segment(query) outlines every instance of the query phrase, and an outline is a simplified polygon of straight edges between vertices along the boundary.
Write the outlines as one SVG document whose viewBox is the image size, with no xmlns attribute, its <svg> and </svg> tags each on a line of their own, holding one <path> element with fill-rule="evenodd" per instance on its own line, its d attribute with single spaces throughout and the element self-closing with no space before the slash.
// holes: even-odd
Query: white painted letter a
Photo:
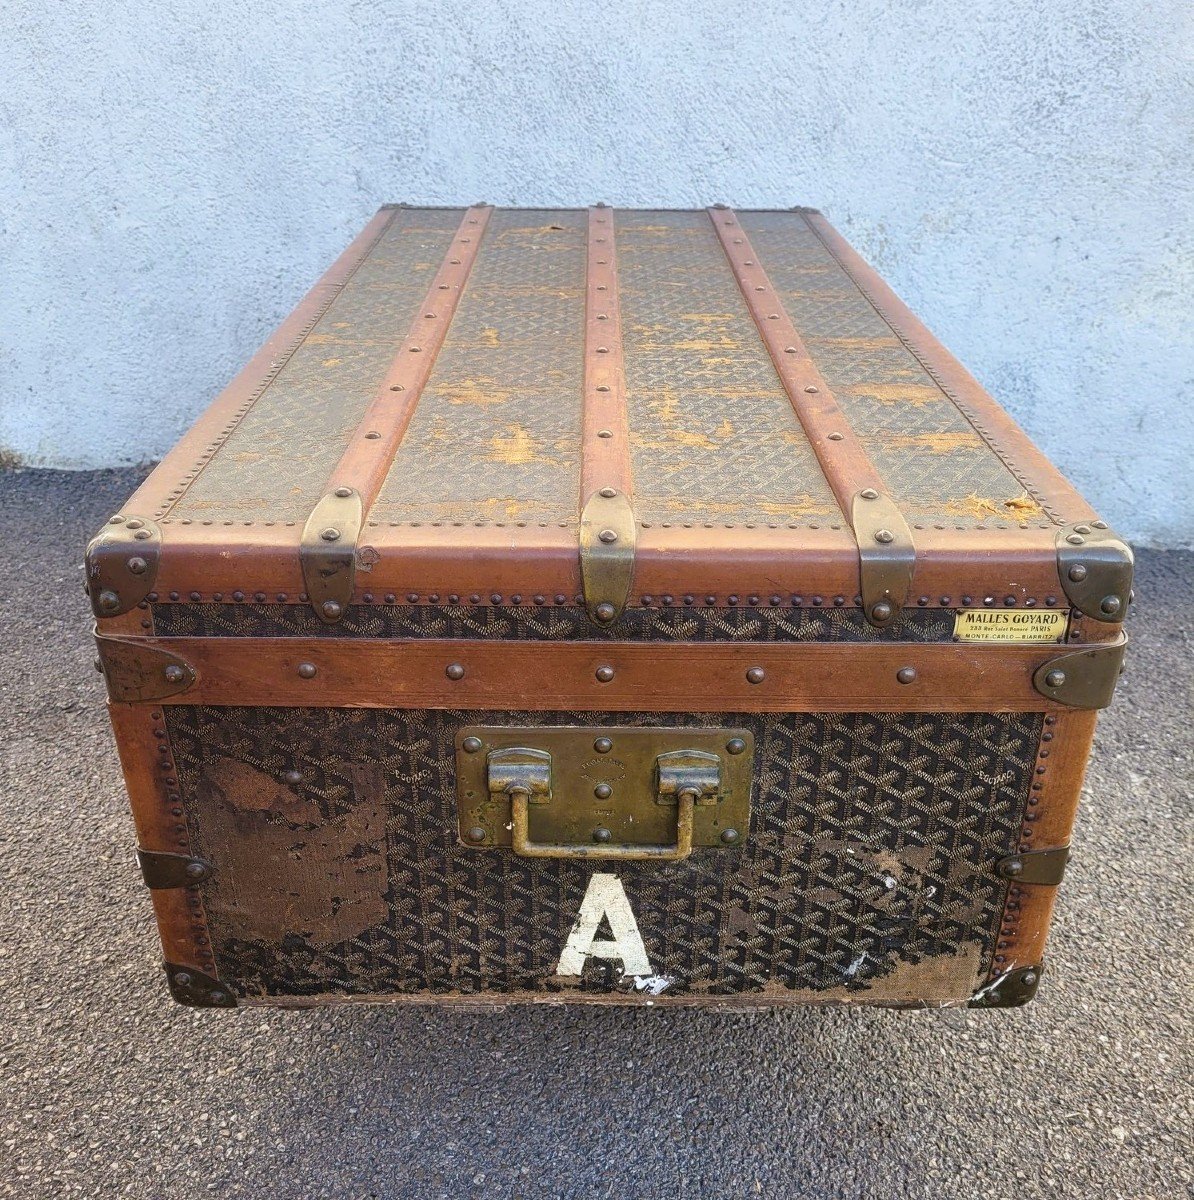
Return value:
<svg viewBox="0 0 1194 1200">
<path fill-rule="evenodd" d="M 622 961 L 624 975 L 641 976 L 652 975 L 652 970 L 638 926 L 621 881 L 616 875 L 594 874 L 590 880 L 574 925 L 568 937 L 556 969 L 556 976 L 581 976 L 587 957 Z M 614 940 L 595 940 L 603 918 L 608 922 Z"/>
</svg>

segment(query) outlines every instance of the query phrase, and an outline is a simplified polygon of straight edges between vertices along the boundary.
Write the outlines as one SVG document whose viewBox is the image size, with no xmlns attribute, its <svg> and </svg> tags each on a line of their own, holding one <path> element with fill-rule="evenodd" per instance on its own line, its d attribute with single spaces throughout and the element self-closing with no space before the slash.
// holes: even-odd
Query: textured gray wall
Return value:
<svg viewBox="0 0 1194 1200">
<path fill-rule="evenodd" d="M 1191 542 L 1191 334 L 1192 34 L 1187 0 L 1053 0 L 761 3 L 420 2 L 325 4 L 305 0 L 132 5 L 6 0 L 0 95 L 0 454 L 31 464 L 71 467 L 140 462 L 162 454 L 381 202 L 542 204 L 817 205 L 833 220 L 1123 532 L 1145 543 Z"/>
</svg>

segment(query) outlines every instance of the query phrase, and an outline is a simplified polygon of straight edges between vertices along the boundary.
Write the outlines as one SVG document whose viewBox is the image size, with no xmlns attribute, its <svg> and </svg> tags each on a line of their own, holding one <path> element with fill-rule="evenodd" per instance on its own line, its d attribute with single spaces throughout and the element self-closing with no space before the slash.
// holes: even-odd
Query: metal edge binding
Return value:
<svg viewBox="0 0 1194 1200">
<path fill-rule="evenodd" d="M 854 497 L 851 509 L 851 523 L 859 549 L 861 590 L 864 615 L 870 625 L 880 628 L 890 625 L 899 615 L 906 602 L 912 586 L 916 553 L 911 530 L 895 502 L 873 488 L 865 488 Z"/>
<path fill-rule="evenodd" d="M 1061 884 L 1070 855 L 1070 845 L 1060 847 L 1026 851 L 1002 857 L 996 864 L 996 873 L 1002 877 L 1018 884 L 1057 886 Z"/>
<path fill-rule="evenodd" d="M 1042 963 L 1016 969 L 997 976 L 985 984 L 969 999 L 967 1006 L 973 1008 L 999 1008 L 1020 1007 L 1030 1002 L 1036 995 L 1046 965 Z"/>
<path fill-rule="evenodd" d="M 188 887 L 207 879 L 212 871 L 211 864 L 199 858 L 184 854 L 145 850 L 139 847 L 135 851 L 145 885 L 152 890 Z"/>
<path fill-rule="evenodd" d="M 159 565 L 161 550 L 161 531 L 157 524 L 147 518 L 117 514 L 92 538 L 85 552 L 86 587 L 93 611 L 98 618 L 111 617 L 126 613 L 145 600 L 153 588 Z"/>
<path fill-rule="evenodd" d="M 1134 557 L 1130 547 L 1101 521 L 1075 523 L 1059 530 L 1057 536 L 1057 561 L 1060 584 L 1071 606 L 1085 615 L 1103 622 L 1123 622 L 1132 594 Z"/>
<path fill-rule="evenodd" d="M 1125 635 L 1116 642 L 1096 645 L 1058 655 L 1044 662 L 1033 674 L 1033 685 L 1036 691 L 1047 698 L 1071 707 L 1086 709 L 1101 709 L 1110 706 L 1118 679 L 1122 673 L 1127 640 Z"/>
<path fill-rule="evenodd" d="M 606 627 L 622 613 L 629 597 L 634 573 L 637 527 L 632 506 L 626 495 L 611 488 L 604 488 L 589 499 L 582 509 L 579 530 L 579 546 L 582 587 L 586 607 L 591 619 Z"/>
<path fill-rule="evenodd" d="M 134 703 L 157 700 L 184 692 L 196 683 L 198 676 L 197 668 L 177 654 L 147 642 L 103 636 L 96 632 L 97 656 L 96 665 L 105 678 L 110 700 L 119 703 Z"/>
<path fill-rule="evenodd" d="M 364 508 L 359 491 L 342 485 L 324 495 L 314 508 L 304 527 L 300 543 L 300 563 L 309 602 L 318 617 L 329 625 L 338 622 L 348 609 L 354 589 L 357 545 L 364 518 Z"/>
<path fill-rule="evenodd" d="M 215 1008 L 233 1008 L 237 1006 L 237 1000 L 231 990 L 218 980 L 190 966 L 166 962 L 163 965 L 172 996 L 178 1003 L 192 1007 Z"/>
</svg>

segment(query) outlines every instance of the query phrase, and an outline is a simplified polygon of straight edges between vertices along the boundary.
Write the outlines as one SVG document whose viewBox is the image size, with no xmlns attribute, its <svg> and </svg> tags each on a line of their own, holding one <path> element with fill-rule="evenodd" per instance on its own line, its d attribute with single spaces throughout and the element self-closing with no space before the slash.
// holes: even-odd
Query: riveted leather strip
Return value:
<svg viewBox="0 0 1194 1200">
<path fill-rule="evenodd" d="M 313 510 L 302 535 L 300 556 L 307 597 L 322 621 L 338 622 L 351 600 L 355 577 L 355 561 L 359 532 L 393 462 L 456 311 L 493 209 L 487 205 L 468 208 L 424 301 L 366 413 L 331 476 L 326 493 Z"/>
<path fill-rule="evenodd" d="M 632 485 L 620 311 L 617 282 L 613 211 L 603 205 L 589 209 L 586 273 L 586 294 L 582 437 L 580 548 L 581 575 L 586 608 L 591 618 L 604 626 L 613 621 L 624 609 L 633 579 L 637 527 L 632 502 Z"/>
<path fill-rule="evenodd" d="M 892 622 L 908 598 L 915 561 L 915 549 L 910 529 L 805 346 L 735 214 L 727 208 L 712 208 L 707 211 L 747 304 L 785 390 L 838 503 L 854 530 L 860 558 L 860 589 L 868 622 L 880 628 Z"/>
</svg>

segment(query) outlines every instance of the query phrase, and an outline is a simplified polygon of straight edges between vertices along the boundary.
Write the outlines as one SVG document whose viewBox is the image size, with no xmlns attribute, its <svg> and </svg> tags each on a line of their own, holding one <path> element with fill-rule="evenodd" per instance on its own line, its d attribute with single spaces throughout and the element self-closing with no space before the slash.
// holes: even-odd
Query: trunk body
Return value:
<svg viewBox="0 0 1194 1200">
<path fill-rule="evenodd" d="M 1021 1004 L 1034 993 L 1095 722 L 1119 675 L 1132 555 L 1012 422 L 817 212 L 459 210 L 385 208 L 88 549 L 87 575 L 112 715 L 174 997 L 195 1005 L 306 1004 L 356 999 L 482 1002 Z"/>
</svg>

